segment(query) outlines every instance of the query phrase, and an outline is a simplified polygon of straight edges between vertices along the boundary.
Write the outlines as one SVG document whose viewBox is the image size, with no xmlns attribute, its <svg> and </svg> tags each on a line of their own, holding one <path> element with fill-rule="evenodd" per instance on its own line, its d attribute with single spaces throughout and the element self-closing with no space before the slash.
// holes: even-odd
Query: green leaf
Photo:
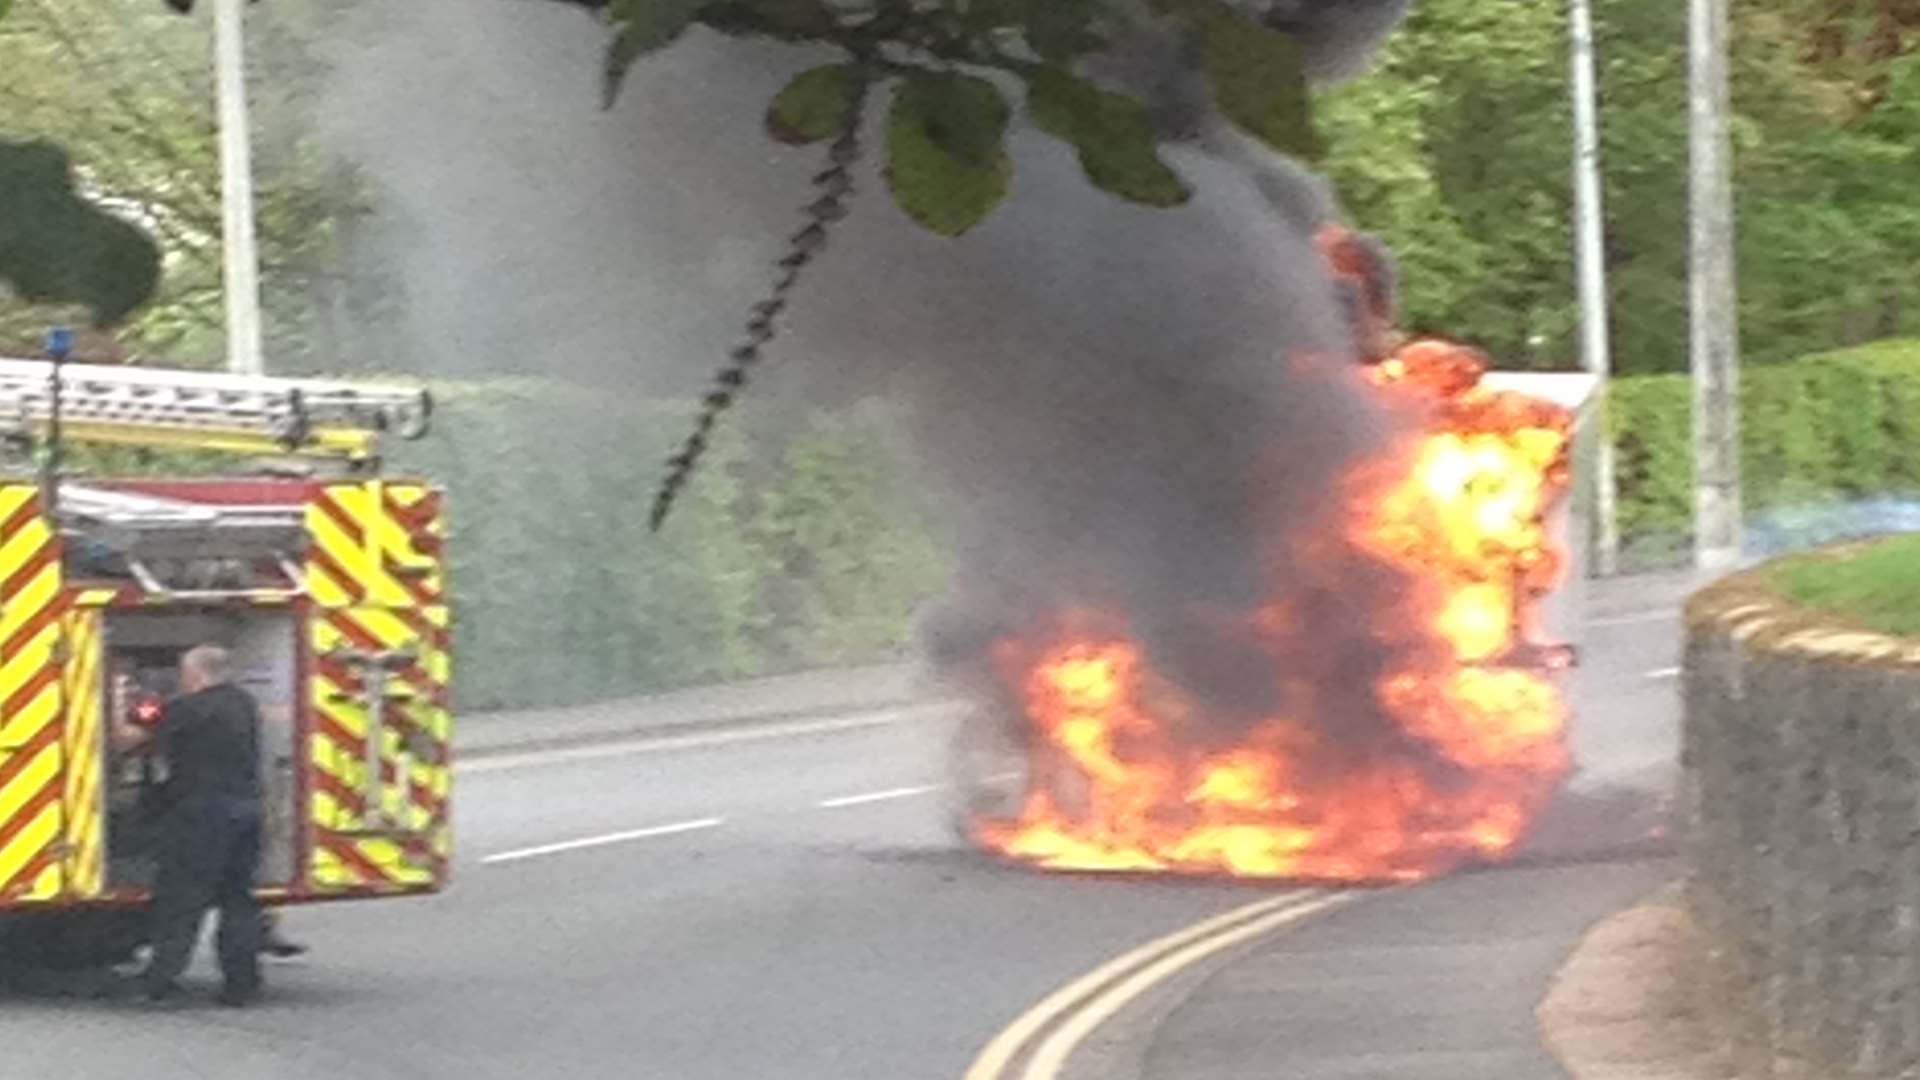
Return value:
<svg viewBox="0 0 1920 1080">
<path fill-rule="evenodd" d="M 1028 77 L 1028 109 L 1037 127 L 1074 145 L 1084 172 L 1097 187 L 1130 201 L 1158 208 L 1185 203 L 1192 194 L 1175 171 L 1158 157 L 1156 138 L 1146 107 L 1135 99 L 1099 88 L 1059 67 L 1047 66 L 1035 70 Z"/>
<path fill-rule="evenodd" d="M 1281 152 L 1315 160 L 1325 151 L 1312 121 L 1311 96 L 1299 42 L 1293 35 L 1261 25 L 1220 0 L 1192 0 L 1181 5 L 1200 37 L 1203 65 L 1221 112 L 1234 124 Z"/>
<path fill-rule="evenodd" d="M 100 325 L 120 320 L 151 297 L 160 279 L 160 252 L 152 240 L 141 229 L 85 201 L 74 189 L 71 163 L 65 151 L 47 141 L 19 142 L 0 140 L 0 278 L 28 302 L 75 303 L 87 306 Z"/>
<path fill-rule="evenodd" d="M 775 97 L 766 115 L 766 125 L 773 138 L 784 143 L 802 145 L 835 136 L 846 128 L 864 88 L 850 65 L 835 64 L 817 67 L 797 75 Z"/>
<path fill-rule="evenodd" d="M 692 23 L 706 0 L 614 0 L 609 9 L 609 17 L 615 28 L 615 36 L 605 59 L 603 75 L 603 106 L 610 108 L 616 100 L 625 77 L 634 62 L 671 44 L 679 38 Z"/>
<path fill-rule="evenodd" d="M 912 76 L 902 86 L 896 98 L 896 110 L 915 120 L 928 137 L 950 153 L 970 161 L 986 161 L 1003 149 L 1010 111 L 998 88 L 984 78 L 946 74 Z"/>
<path fill-rule="evenodd" d="M 887 181 L 897 204 L 925 228 L 944 236 L 959 236 L 980 222 L 1006 197 L 1013 165 L 1003 146 L 1010 110 L 996 87 L 984 78 L 942 74 L 911 76 L 897 89 L 887 123 Z"/>
</svg>

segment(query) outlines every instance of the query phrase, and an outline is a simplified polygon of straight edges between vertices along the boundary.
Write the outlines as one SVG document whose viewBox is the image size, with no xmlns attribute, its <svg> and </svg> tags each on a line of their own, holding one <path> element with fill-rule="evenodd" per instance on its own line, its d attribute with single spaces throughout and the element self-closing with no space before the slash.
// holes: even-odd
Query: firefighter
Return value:
<svg viewBox="0 0 1920 1080">
<path fill-rule="evenodd" d="M 155 765 L 148 735 L 163 713 L 158 693 L 145 692 L 131 664 L 115 664 L 110 695 L 111 796 L 110 850 L 121 865 L 134 864 L 152 848 L 153 806 L 142 794 L 153 790 Z M 308 947 L 283 935 L 279 912 L 263 909 L 262 952 L 266 958 L 282 961 L 298 960 L 309 951 Z M 115 966 L 122 975 L 136 975 L 145 969 L 152 955 L 151 931 L 143 933 L 131 959 Z M 115 876 L 115 881 L 132 880 L 124 872 Z M 144 874 L 139 881 L 151 883 Z"/>
<path fill-rule="evenodd" d="M 184 653 L 179 664 L 181 695 L 169 704 L 160 731 L 171 769 L 163 790 L 159 867 L 154 891 L 152 957 L 140 979 L 149 1000 L 160 1001 L 173 997 L 193 951 L 206 911 L 213 906 L 220 909 L 218 949 L 224 980 L 220 1001 L 243 1006 L 257 997 L 261 987 L 260 957 L 266 921 L 252 890 L 260 856 L 264 812 L 259 762 L 258 708 L 249 695 L 230 680 L 228 652 L 216 645 L 200 645 Z"/>
</svg>

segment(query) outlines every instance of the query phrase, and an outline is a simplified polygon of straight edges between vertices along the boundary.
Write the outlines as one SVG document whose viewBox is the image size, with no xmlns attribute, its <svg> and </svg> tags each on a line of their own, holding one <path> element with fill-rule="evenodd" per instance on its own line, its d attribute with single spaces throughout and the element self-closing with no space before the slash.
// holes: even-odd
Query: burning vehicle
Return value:
<svg viewBox="0 0 1920 1080">
<path fill-rule="evenodd" d="M 1126 611 L 1074 605 L 982 640 L 973 678 L 988 704 L 964 736 L 978 769 L 983 742 L 1021 760 L 1019 789 L 1009 802 L 974 776 L 964 829 L 974 842 L 1009 859 L 1047 869 L 1181 873 L 1353 882 L 1408 881 L 1512 854 L 1569 771 L 1568 710 L 1557 675 L 1572 663 L 1571 649 L 1545 640 L 1539 606 L 1565 572 L 1565 558 L 1548 520 L 1569 489 L 1575 414 L 1560 404 L 1487 384 L 1488 360 L 1468 347 L 1437 340 L 1393 341 L 1369 259 L 1342 233 L 1321 246 L 1337 279 L 1348 285 L 1363 360 L 1291 356 L 1295 379 L 1354 380 L 1397 421 L 1395 436 L 1341 468 L 1318 515 L 1266 521 L 1257 548 L 1273 572 L 1253 601 L 1193 616 L 1214 648 L 1241 656 L 1234 679 L 1259 688 L 1223 701 L 1160 669 Z"/>
</svg>

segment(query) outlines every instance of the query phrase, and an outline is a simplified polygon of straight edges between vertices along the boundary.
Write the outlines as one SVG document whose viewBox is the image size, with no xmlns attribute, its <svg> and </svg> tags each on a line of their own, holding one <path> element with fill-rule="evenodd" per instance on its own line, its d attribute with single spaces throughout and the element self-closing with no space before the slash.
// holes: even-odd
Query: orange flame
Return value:
<svg viewBox="0 0 1920 1080">
<path fill-rule="evenodd" d="M 1411 583 L 1369 616 L 1392 667 L 1374 674 L 1369 697 L 1387 729 L 1354 742 L 1315 714 L 1328 696 L 1324 687 L 1288 686 L 1285 710 L 1237 733 L 1231 746 L 1212 746 L 1190 735 L 1197 707 L 1157 673 L 1116 622 L 1081 612 L 1035 635 L 1001 641 L 995 658 L 1037 738 L 1025 799 L 1016 815 L 974 821 L 977 842 L 1007 856 L 1044 867 L 1346 880 L 1409 880 L 1511 853 L 1566 771 L 1565 707 L 1550 674 L 1566 656 L 1532 639 L 1537 601 L 1555 584 L 1562 565 L 1545 520 L 1567 485 L 1571 415 L 1556 405 L 1480 386 L 1486 363 L 1469 349 L 1437 341 L 1415 341 L 1368 370 L 1369 381 L 1390 401 L 1425 407 L 1432 418 L 1425 433 L 1349 475 L 1342 530 L 1349 554 L 1326 571 L 1336 579 L 1362 559 Z M 1279 600 L 1259 610 L 1246 632 L 1278 659 L 1316 632 Z"/>
</svg>

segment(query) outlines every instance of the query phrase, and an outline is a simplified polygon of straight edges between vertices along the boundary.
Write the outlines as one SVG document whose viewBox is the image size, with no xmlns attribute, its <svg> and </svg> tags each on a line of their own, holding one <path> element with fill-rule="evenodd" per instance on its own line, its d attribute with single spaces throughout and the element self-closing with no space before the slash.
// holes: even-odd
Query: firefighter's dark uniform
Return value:
<svg viewBox="0 0 1920 1080">
<path fill-rule="evenodd" d="M 159 997 L 171 991 L 190 960 L 207 909 L 220 908 L 218 950 L 228 998 L 245 999 L 258 991 L 261 980 L 259 958 L 264 917 L 252 892 L 260 855 L 263 814 L 257 708 L 245 690 L 223 683 L 177 699 L 169 705 L 161 730 L 170 770 L 162 798 L 158 872 L 154 890 L 153 955 L 144 977 L 147 993 Z"/>
</svg>

